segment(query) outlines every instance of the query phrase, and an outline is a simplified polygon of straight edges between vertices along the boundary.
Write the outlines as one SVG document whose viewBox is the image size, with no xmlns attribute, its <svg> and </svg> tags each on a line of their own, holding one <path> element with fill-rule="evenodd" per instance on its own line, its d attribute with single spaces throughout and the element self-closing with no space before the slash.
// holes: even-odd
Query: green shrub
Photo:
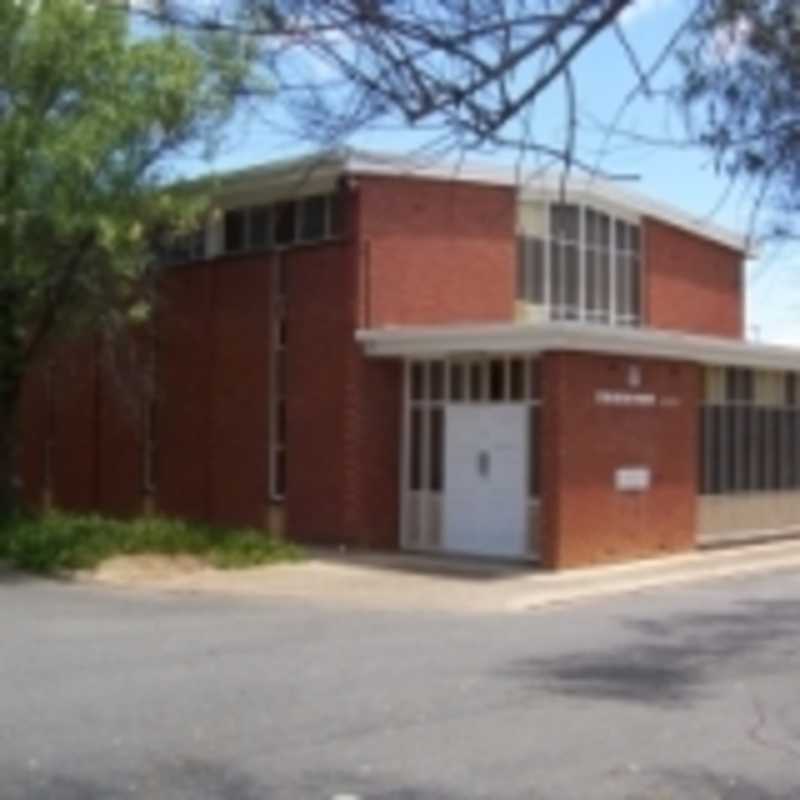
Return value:
<svg viewBox="0 0 800 800">
<path fill-rule="evenodd" d="M 156 517 L 143 517 L 130 520 L 114 520 L 95 515 L 79 515 L 54 512 L 42 516 L 9 520 L 0 526 L 0 558 L 19 568 L 40 573 L 53 573 L 93 568 L 112 556 L 137 554 L 192 555 L 205 559 L 214 566 L 225 569 L 300 559 L 302 554 L 299 548 L 266 533 L 247 529 L 228 530 L 176 520 Z"/>
</svg>

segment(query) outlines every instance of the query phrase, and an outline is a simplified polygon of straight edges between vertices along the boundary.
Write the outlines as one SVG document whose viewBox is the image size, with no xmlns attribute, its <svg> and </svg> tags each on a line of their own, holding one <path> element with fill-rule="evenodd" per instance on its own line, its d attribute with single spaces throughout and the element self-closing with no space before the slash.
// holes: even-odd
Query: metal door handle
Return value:
<svg viewBox="0 0 800 800">
<path fill-rule="evenodd" d="M 490 467 L 490 452 L 482 450 L 477 453 L 477 470 L 479 475 L 484 478 L 489 477 Z"/>
</svg>

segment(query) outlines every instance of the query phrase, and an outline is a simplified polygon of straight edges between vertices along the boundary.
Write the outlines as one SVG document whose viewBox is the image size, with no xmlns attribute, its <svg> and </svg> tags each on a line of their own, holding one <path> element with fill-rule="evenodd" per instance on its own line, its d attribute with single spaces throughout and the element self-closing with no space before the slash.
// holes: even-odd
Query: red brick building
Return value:
<svg viewBox="0 0 800 800">
<path fill-rule="evenodd" d="M 743 239 L 673 209 L 597 181 L 572 183 L 564 196 L 557 181 L 535 180 L 521 186 L 504 173 L 418 169 L 395 160 L 326 155 L 226 175 L 204 229 L 161 271 L 158 312 L 151 326 L 132 335 L 127 367 L 110 369 L 97 344 L 74 345 L 29 376 L 23 414 L 22 482 L 28 502 L 125 516 L 148 510 L 226 525 L 267 526 L 301 542 L 534 559 L 554 569 L 691 549 L 700 543 L 792 531 L 800 522 L 800 392 L 797 387 L 798 351 L 743 341 Z"/>
</svg>

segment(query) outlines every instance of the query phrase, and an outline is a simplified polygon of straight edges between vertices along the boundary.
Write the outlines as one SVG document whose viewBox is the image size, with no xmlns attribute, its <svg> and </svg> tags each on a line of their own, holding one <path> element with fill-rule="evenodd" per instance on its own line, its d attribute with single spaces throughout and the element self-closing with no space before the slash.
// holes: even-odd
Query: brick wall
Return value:
<svg viewBox="0 0 800 800">
<path fill-rule="evenodd" d="M 507 187 L 493 187 L 464 183 L 415 179 L 361 177 L 359 181 L 360 216 L 359 220 L 363 265 L 363 324 L 369 328 L 395 324 L 433 324 L 451 322 L 476 322 L 509 321 L 513 318 L 516 274 L 515 226 L 516 222 L 515 193 Z"/>
<path fill-rule="evenodd" d="M 92 505 L 108 514 L 116 516 L 131 516 L 141 512 L 143 493 L 143 441 L 145 401 L 148 389 L 143 368 L 143 360 L 147 354 L 144 331 L 138 330 L 120 342 L 114 351 L 100 349 L 96 351 L 96 377 L 99 383 L 96 389 L 95 428 L 95 494 Z"/>
<path fill-rule="evenodd" d="M 45 450 L 50 422 L 50 411 L 47 399 L 47 379 L 45 363 L 39 362 L 27 372 L 25 379 L 20 404 L 19 420 L 20 430 L 19 475 L 22 483 L 21 488 L 22 502 L 31 509 L 39 508 L 42 504 L 45 481 Z"/>
<path fill-rule="evenodd" d="M 259 258 L 223 261 L 172 270 L 164 279 L 159 327 L 158 454 L 157 507 L 166 514 L 208 521 L 223 525 L 262 525 L 267 496 L 268 462 L 267 454 L 270 317 L 270 256 Z"/>
<path fill-rule="evenodd" d="M 544 523 L 544 562 L 551 568 L 573 567 L 692 549 L 696 523 L 697 411 L 700 394 L 700 371 L 695 365 L 657 361 L 632 361 L 621 358 L 556 352 L 543 358 L 543 429 L 541 446 Z M 626 466 L 645 466 L 651 470 L 652 486 L 645 492 L 618 492 L 614 486 L 614 470 Z M 595 394 L 599 389 L 654 394 L 658 401 L 657 407 L 634 407 L 597 404 Z M 626 366 L 637 363 L 642 369 L 643 384 L 636 389 L 626 387 Z"/>
<path fill-rule="evenodd" d="M 365 294 L 363 218 L 359 213 L 360 194 L 347 194 L 345 237 L 341 243 L 286 252 L 288 306 L 288 385 L 287 528 L 289 535 L 302 541 L 348 546 L 397 547 L 398 535 L 401 365 L 368 361 L 353 336 L 363 313 Z"/>
<path fill-rule="evenodd" d="M 646 218 L 643 223 L 646 273 L 644 287 L 645 318 L 648 326 L 704 334 L 740 338 L 744 335 L 743 254 L 651 218 Z"/>
</svg>

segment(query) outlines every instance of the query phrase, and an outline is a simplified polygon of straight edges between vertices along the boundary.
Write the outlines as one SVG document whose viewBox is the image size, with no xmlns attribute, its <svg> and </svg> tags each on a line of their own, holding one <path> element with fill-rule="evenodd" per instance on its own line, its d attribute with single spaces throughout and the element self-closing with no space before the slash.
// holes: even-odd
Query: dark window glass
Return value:
<svg viewBox="0 0 800 800">
<path fill-rule="evenodd" d="M 788 410 L 782 410 L 781 442 L 782 460 L 782 489 L 792 489 L 795 485 L 796 465 L 796 455 L 794 450 L 795 440 L 795 432 L 794 428 L 795 412 Z"/>
<path fill-rule="evenodd" d="M 754 488 L 758 490 L 765 490 L 768 486 L 768 474 L 769 470 L 768 463 L 769 458 L 768 453 L 768 420 L 767 411 L 761 407 L 755 410 L 756 436 L 756 467 L 755 484 Z"/>
<path fill-rule="evenodd" d="M 245 249 L 246 243 L 246 213 L 245 209 L 234 209 L 226 212 L 224 218 L 224 237 L 225 253 L 231 253 L 240 252 Z"/>
<path fill-rule="evenodd" d="M 296 239 L 296 204 L 292 201 L 279 203 L 275 206 L 273 211 L 275 219 L 274 224 L 274 229 L 275 243 L 284 246 L 293 244 Z"/>
<path fill-rule="evenodd" d="M 629 226 L 624 222 L 620 220 L 616 220 L 616 247 L 617 251 L 629 249 L 629 243 L 628 234 Z"/>
<path fill-rule="evenodd" d="M 514 401 L 521 401 L 525 400 L 525 374 L 526 362 L 521 359 L 513 359 L 510 363 L 510 399 Z"/>
<path fill-rule="evenodd" d="M 792 419 L 791 428 L 791 444 L 792 462 L 794 466 L 792 488 L 800 488 L 800 412 L 792 411 L 791 414 Z"/>
<path fill-rule="evenodd" d="M 787 373 L 785 376 L 785 404 L 791 406 L 796 406 L 798 403 L 797 378 L 796 373 Z"/>
<path fill-rule="evenodd" d="M 481 363 L 472 363 L 470 366 L 470 399 L 473 401 L 479 401 L 483 400 L 483 369 Z"/>
<path fill-rule="evenodd" d="M 597 213 L 591 209 L 587 209 L 585 217 L 586 231 L 585 239 L 586 243 L 589 247 L 593 247 L 598 244 Z"/>
<path fill-rule="evenodd" d="M 610 313 L 610 255 L 608 251 L 601 251 L 598 255 L 598 270 L 599 300 L 597 308 L 602 312 L 601 319 L 608 320 Z"/>
<path fill-rule="evenodd" d="M 411 377 L 411 397 L 416 400 L 424 399 L 424 365 L 420 362 L 415 362 L 412 364 Z"/>
<path fill-rule="evenodd" d="M 783 462 L 782 455 L 783 451 L 782 440 L 782 433 L 783 413 L 778 409 L 772 409 L 769 411 L 771 432 L 770 430 L 771 470 L 771 483 L 769 488 L 775 490 L 779 489 L 783 487 Z"/>
<path fill-rule="evenodd" d="M 503 361 L 495 359 L 490 362 L 489 370 L 490 384 L 490 400 L 497 402 L 501 402 L 505 397 L 505 365 Z"/>
<path fill-rule="evenodd" d="M 725 392 L 726 400 L 730 402 L 745 403 L 752 402 L 754 395 L 754 373 L 752 370 L 736 368 L 730 368 L 725 371 Z"/>
<path fill-rule="evenodd" d="M 431 362 L 429 376 L 430 385 L 429 390 L 429 396 L 431 400 L 442 400 L 444 395 L 444 363 L 440 361 Z"/>
<path fill-rule="evenodd" d="M 585 254 L 586 307 L 588 311 L 593 312 L 601 308 L 600 297 L 600 290 L 597 253 L 593 250 L 587 250 Z"/>
<path fill-rule="evenodd" d="M 709 444 L 711 460 L 710 479 L 710 490 L 712 494 L 717 494 L 723 491 L 724 483 L 722 476 L 722 466 L 724 453 L 722 447 L 723 432 L 722 419 L 722 408 L 715 406 L 710 409 L 709 424 Z"/>
<path fill-rule="evenodd" d="M 464 365 L 460 363 L 454 363 L 450 365 L 450 399 L 454 401 L 464 401 Z"/>
<path fill-rule="evenodd" d="M 740 467 L 741 475 L 738 488 L 743 491 L 749 491 L 752 487 L 753 432 L 752 413 L 752 407 L 746 406 L 739 410 L 739 434 L 741 441 L 741 462 Z"/>
<path fill-rule="evenodd" d="M 275 476 L 275 491 L 278 496 L 284 496 L 286 491 L 286 455 L 285 451 L 281 449 L 276 453 L 275 464 L 276 475 Z"/>
<path fill-rule="evenodd" d="M 308 242 L 318 241 L 326 238 L 326 228 L 327 198 L 324 196 L 314 196 L 306 198 L 302 201 L 302 226 L 301 237 L 303 241 Z"/>
<path fill-rule="evenodd" d="M 726 444 L 725 449 L 725 456 L 726 460 L 725 471 L 727 478 L 726 488 L 730 491 L 736 491 L 739 487 L 739 477 L 738 473 L 739 453 L 739 439 L 737 435 L 738 408 L 734 407 L 725 409 L 725 426 L 724 435 Z"/>
<path fill-rule="evenodd" d="M 630 292 L 629 257 L 623 253 L 618 251 L 616 257 L 615 283 L 616 297 L 616 312 L 618 316 L 627 316 L 631 311 L 629 304 Z"/>
<path fill-rule="evenodd" d="M 559 204 L 551 206 L 551 236 L 556 239 L 573 242 L 579 241 L 579 206 L 568 204 Z"/>
<path fill-rule="evenodd" d="M 544 242 L 539 239 L 529 240 L 530 287 L 530 298 L 533 303 L 542 304 L 546 303 L 545 292 L 545 275 L 544 252 Z"/>
<path fill-rule="evenodd" d="M 531 399 L 539 399 L 541 396 L 541 377 L 540 362 L 535 359 L 530 362 L 530 395 Z"/>
<path fill-rule="evenodd" d="M 544 244 L 541 239 L 529 238 L 520 238 L 518 245 L 518 277 L 517 296 L 532 303 L 545 304 L 544 289 Z"/>
<path fill-rule="evenodd" d="M 252 208 L 250 214 L 250 237 L 249 246 L 253 249 L 262 249 L 268 247 L 271 243 L 271 224 L 272 218 L 270 206 L 263 205 Z"/>
<path fill-rule="evenodd" d="M 604 214 L 598 214 L 598 226 L 597 231 L 598 243 L 601 248 L 606 249 L 610 248 L 610 218 Z"/>
<path fill-rule="evenodd" d="M 577 246 L 573 245 L 567 245 L 565 249 L 565 256 L 564 297 L 566 309 L 566 315 L 568 319 L 578 319 L 580 316 L 580 279 L 579 252 Z"/>
<path fill-rule="evenodd" d="M 444 446 L 444 413 L 442 407 L 431 408 L 430 425 L 430 464 L 431 468 L 430 489 L 436 492 L 442 491 L 444 484 L 444 460 L 443 456 Z"/>
<path fill-rule="evenodd" d="M 550 265 L 551 273 L 551 292 L 550 303 L 553 308 L 555 318 L 561 318 L 561 310 L 565 302 L 565 296 L 563 247 L 552 241 L 550 249 L 551 255 Z"/>
</svg>

